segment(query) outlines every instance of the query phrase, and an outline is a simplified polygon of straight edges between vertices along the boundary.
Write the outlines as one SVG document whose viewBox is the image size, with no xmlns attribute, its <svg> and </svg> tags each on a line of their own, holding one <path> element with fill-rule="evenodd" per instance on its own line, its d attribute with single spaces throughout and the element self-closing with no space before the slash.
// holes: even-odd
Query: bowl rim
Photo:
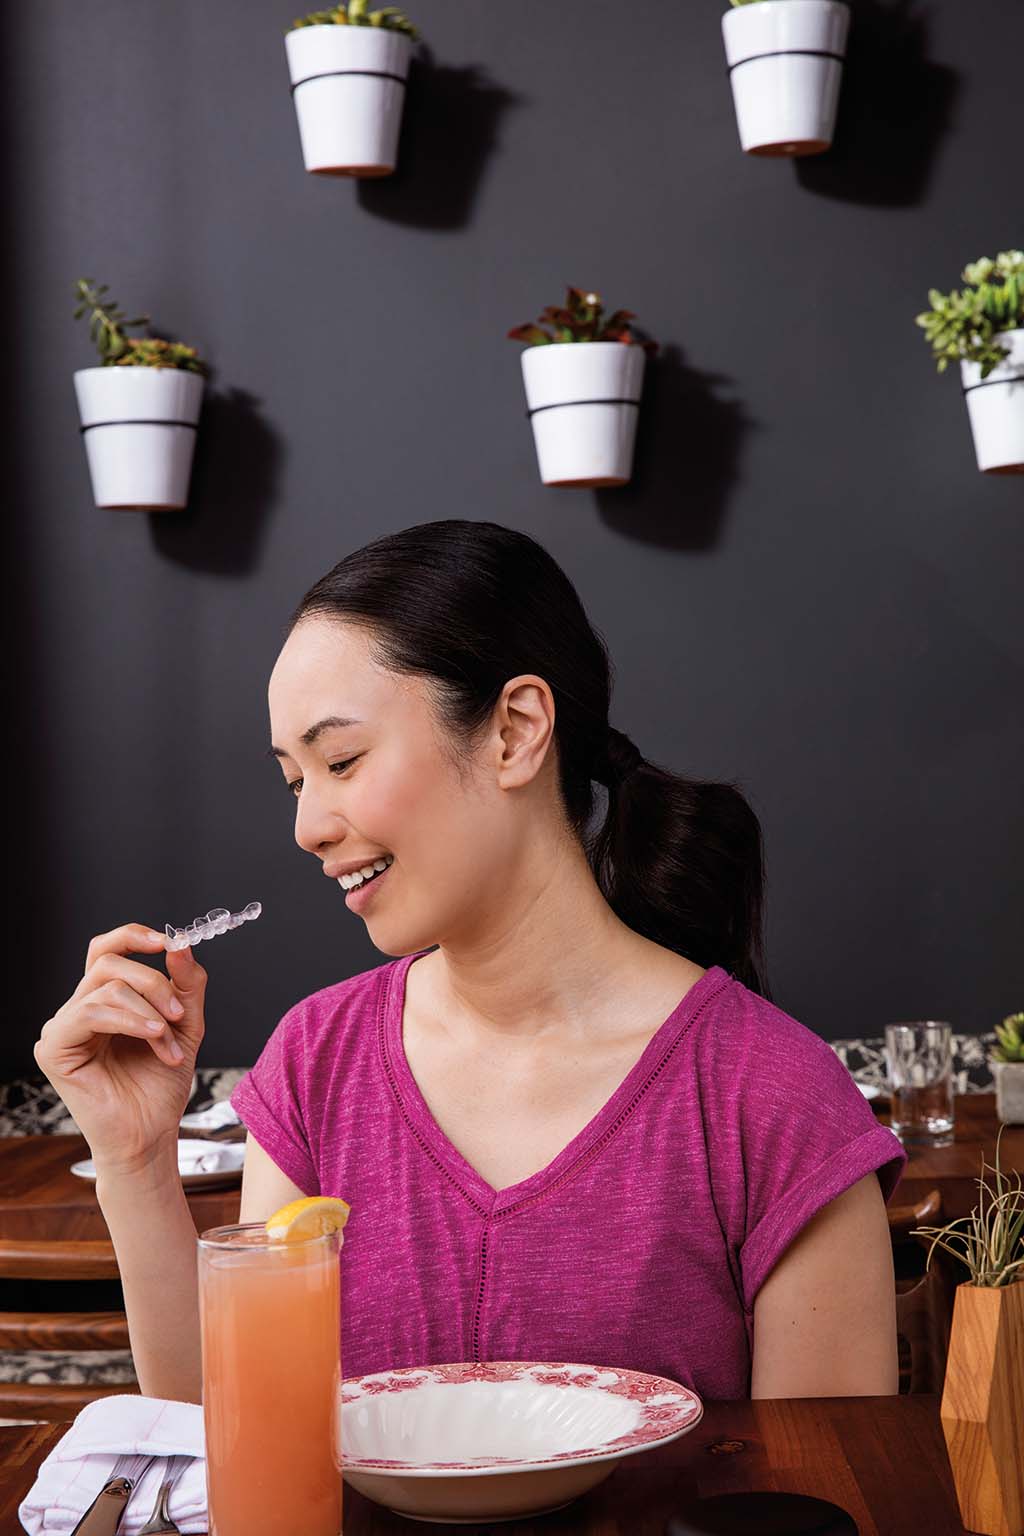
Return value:
<svg viewBox="0 0 1024 1536">
<path fill-rule="evenodd" d="M 676 1418 L 665 1420 L 665 1402 L 643 1404 L 651 1410 L 647 1422 L 619 1439 L 634 1443 L 589 1447 L 539 1458 L 480 1458 L 472 1462 L 418 1463 L 395 1459 L 350 1457 L 342 1453 L 342 1473 L 413 1478 L 460 1478 L 541 1472 L 613 1461 L 669 1443 L 696 1427 L 704 1415 L 703 1401 L 692 1389 L 670 1378 L 628 1368 L 576 1362 L 534 1360 L 432 1363 L 424 1366 L 401 1367 L 342 1380 L 342 1413 L 367 1397 L 391 1390 L 406 1391 L 424 1385 L 491 1385 L 524 1380 L 540 1386 L 593 1389 L 636 1401 L 669 1395 L 679 1400 Z M 544 1380 L 530 1374 L 535 1371 L 561 1374 L 562 1380 Z M 657 1411 L 668 1427 L 658 1428 Z M 366 1383 L 374 1384 L 376 1389 L 366 1393 Z M 565 1379 L 568 1373 L 579 1376 L 579 1380 Z M 445 1380 L 443 1373 L 460 1373 Z"/>
</svg>

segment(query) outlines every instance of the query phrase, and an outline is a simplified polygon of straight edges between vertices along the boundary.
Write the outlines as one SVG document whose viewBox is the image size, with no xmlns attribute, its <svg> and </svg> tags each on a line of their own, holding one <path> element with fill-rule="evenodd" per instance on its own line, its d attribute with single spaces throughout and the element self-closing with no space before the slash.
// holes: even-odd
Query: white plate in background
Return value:
<svg viewBox="0 0 1024 1536">
<path fill-rule="evenodd" d="M 178 1142 L 178 1159 L 183 1187 L 188 1188 L 212 1187 L 240 1181 L 245 1157 L 245 1145 L 240 1143 L 223 1143 L 182 1137 Z M 71 1164 L 71 1173 L 90 1182 L 96 1181 L 96 1169 L 92 1158 Z"/>
</svg>

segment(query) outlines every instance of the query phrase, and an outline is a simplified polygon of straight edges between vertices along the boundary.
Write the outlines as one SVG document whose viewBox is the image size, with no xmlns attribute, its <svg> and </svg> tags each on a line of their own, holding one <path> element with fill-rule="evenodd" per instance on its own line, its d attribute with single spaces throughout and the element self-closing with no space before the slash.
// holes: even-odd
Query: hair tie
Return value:
<svg viewBox="0 0 1024 1536">
<path fill-rule="evenodd" d="M 603 755 L 596 766 L 593 776 L 596 781 L 611 789 L 616 787 L 647 761 L 627 735 L 609 726 Z"/>
</svg>

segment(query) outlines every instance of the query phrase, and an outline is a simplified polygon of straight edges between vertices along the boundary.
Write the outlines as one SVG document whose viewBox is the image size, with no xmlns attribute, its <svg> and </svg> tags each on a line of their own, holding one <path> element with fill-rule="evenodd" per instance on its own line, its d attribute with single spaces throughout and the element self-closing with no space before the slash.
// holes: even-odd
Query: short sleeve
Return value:
<svg viewBox="0 0 1024 1536">
<path fill-rule="evenodd" d="M 288 1012 L 278 1024 L 255 1064 L 233 1091 L 230 1101 L 248 1130 L 281 1170 L 306 1195 L 320 1194 L 319 1180 L 306 1123 L 307 1089 L 303 1007 L 301 1003 Z"/>
<path fill-rule="evenodd" d="M 817 1212 L 868 1174 L 877 1173 L 884 1200 L 891 1200 L 907 1159 L 898 1137 L 879 1123 L 845 1067 L 825 1041 L 778 1008 L 734 982 L 734 990 L 742 994 L 716 1039 L 712 1075 L 709 1157 L 716 1198 L 731 1250 L 735 1254 L 744 1308 L 751 1312 L 758 1290 L 788 1247 Z"/>
</svg>

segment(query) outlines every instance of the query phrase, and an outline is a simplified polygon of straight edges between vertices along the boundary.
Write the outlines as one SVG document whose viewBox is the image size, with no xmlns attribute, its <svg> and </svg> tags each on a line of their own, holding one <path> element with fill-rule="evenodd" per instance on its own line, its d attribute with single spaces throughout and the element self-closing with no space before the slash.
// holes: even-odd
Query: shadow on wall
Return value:
<svg viewBox="0 0 1024 1536">
<path fill-rule="evenodd" d="M 496 146 L 501 113 L 523 99 L 492 81 L 479 66 L 448 66 L 437 64 L 427 49 L 412 60 L 396 171 L 389 177 L 358 181 L 358 200 L 369 213 L 400 223 L 424 228 L 457 229 L 468 224 L 484 167 Z"/>
<path fill-rule="evenodd" d="M 214 390 L 208 383 L 203 406 L 193 468 L 188 508 L 181 512 L 151 514 L 152 541 L 161 552 L 185 567 L 222 574 L 242 574 L 257 566 L 267 517 L 274 506 L 282 460 L 282 443 L 261 414 L 258 399 L 241 389 Z"/>
<path fill-rule="evenodd" d="M 744 436 L 755 424 L 740 400 L 720 398 L 718 390 L 732 381 L 721 375 L 701 372 L 684 363 L 679 347 L 667 346 L 648 367 L 638 427 L 633 479 L 627 486 L 594 492 L 599 512 L 606 525 L 629 537 L 665 548 L 700 551 L 713 549 L 718 541 L 731 492 L 738 479 Z"/>
<path fill-rule="evenodd" d="M 883 206 L 916 206 L 923 198 L 942 138 L 950 130 L 959 77 L 949 66 L 928 61 L 928 19 L 915 0 L 850 0 L 853 15 L 833 148 L 824 155 L 796 160 L 797 179 L 810 191 L 848 201 Z"/>
</svg>

